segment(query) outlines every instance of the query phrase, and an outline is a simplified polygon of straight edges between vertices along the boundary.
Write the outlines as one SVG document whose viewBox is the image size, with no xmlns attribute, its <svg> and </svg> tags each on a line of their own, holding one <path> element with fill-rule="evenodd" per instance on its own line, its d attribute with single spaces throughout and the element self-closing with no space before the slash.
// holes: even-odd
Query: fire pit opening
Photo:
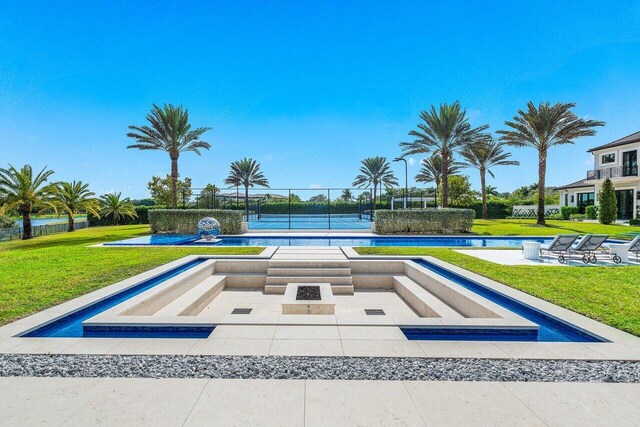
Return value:
<svg viewBox="0 0 640 427">
<path fill-rule="evenodd" d="M 320 286 L 299 286 L 297 289 L 296 300 L 321 300 Z"/>
</svg>

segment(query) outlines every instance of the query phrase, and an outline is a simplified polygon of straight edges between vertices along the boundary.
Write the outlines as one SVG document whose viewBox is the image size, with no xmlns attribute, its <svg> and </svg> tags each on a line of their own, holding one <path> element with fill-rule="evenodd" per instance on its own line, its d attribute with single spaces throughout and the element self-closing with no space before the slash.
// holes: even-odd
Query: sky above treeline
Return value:
<svg viewBox="0 0 640 427">
<path fill-rule="evenodd" d="M 152 176 L 171 172 L 167 153 L 128 150 L 127 125 L 143 125 L 152 103 L 175 103 L 188 108 L 192 125 L 212 127 L 204 139 L 213 146 L 201 156 L 186 152 L 180 159 L 180 174 L 191 178 L 195 187 L 223 183 L 231 162 L 246 156 L 258 159 L 273 188 L 349 187 L 364 157 L 380 155 L 394 158 L 401 153 L 398 145 L 417 124 L 420 111 L 443 102 L 460 101 L 474 126 L 489 124 L 494 133 L 528 101 L 577 102 L 576 114 L 607 122 L 595 137 L 580 139 L 575 146 L 558 147 L 550 152 L 547 183 L 557 186 L 583 178 L 593 162 L 586 149 L 640 130 L 640 1 L 476 1 L 379 2 L 375 1 L 227 1 L 151 2 L 101 1 L 1 1 L 0 11 L 0 165 L 50 167 L 58 180 L 79 179 L 89 183 L 97 194 L 118 190 L 135 199 L 148 196 L 146 184 Z M 487 182 L 505 192 L 537 181 L 537 153 L 531 149 L 511 149 L 521 166 L 495 168 L 496 178 Z M 409 167 L 410 186 L 422 158 L 415 155 Z M 393 165 L 400 182 L 404 182 L 404 165 Z M 477 171 L 468 169 L 473 186 L 478 187 Z"/>
</svg>

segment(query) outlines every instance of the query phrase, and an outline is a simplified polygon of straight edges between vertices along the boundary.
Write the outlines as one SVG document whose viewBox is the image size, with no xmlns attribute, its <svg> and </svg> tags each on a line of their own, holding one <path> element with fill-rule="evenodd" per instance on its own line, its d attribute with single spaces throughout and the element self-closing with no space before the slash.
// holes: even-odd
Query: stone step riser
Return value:
<svg viewBox="0 0 640 427">
<path fill-rule="evenodd" d="M 302 277 L 296 276 L 269 276 L 266 281 L 267 285 L 280 285 L 290 283 L 328 283 L 344 285 L 352 285 L 352 278 L 349 276 L 341 276 L 337 277 L 333 276 L 306 276 Z"/>
<path fill-rule="evenodd" d="M 287 268 L 281 267 L 283 268 L 269 268 L 267 274 L 269 276 L 351 276 L 351 268 L 309 268 L 291 267 Z"/>
</svg>

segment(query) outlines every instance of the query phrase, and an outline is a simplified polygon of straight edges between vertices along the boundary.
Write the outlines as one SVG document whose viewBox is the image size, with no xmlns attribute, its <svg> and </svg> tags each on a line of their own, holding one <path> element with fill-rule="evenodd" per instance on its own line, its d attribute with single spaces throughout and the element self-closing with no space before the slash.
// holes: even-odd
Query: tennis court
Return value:
<svg viewBox="0 0 640 427">
<path fill-rule="evenodd" d="M 270 229 L 370 229 L 371 225 L 371 219 L 369 214 L 359 214 L 354 214 L 266 214 L 258 215 L 254 214 L 249 216 L 249 230 Z"/>
</svg>

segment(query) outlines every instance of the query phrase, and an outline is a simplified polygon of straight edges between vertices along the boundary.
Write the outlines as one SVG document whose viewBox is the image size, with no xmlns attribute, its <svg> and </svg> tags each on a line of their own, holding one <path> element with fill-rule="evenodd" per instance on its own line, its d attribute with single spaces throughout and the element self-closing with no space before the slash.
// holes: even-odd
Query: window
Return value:
<svg viewBox="0 0 640 427">
<path fill-rule="evenodd" d="M 602 155 L 601 160 L 601 164 L 606 164 L 615 162 L 615 153 L 611 153 L 611 154 Z"/>
<path fill-rule="evenodd" d="M 594 205 L 595 198 L 595 194 L 594 192 L 591 192 L 587 193 L 578 193 L 577 196 L 577 206 L 579 210 L 579 213 L 583 214 L 585 211 L 585 207 L 588 206 Z"/>
<path fill-rule="evenodd" d="M 569 201 L 568 203 L 569 196 L 566 192 L 564 195 L 564 206 L 569 206 Z"/>
<path fill-rule="evenodd" d="M 623 155 L 623 176 L 636 176 L 638 171 L 637 170 L 637 152 L 635 149 L 634 151 L 624 152 Z"/>
</svg>

